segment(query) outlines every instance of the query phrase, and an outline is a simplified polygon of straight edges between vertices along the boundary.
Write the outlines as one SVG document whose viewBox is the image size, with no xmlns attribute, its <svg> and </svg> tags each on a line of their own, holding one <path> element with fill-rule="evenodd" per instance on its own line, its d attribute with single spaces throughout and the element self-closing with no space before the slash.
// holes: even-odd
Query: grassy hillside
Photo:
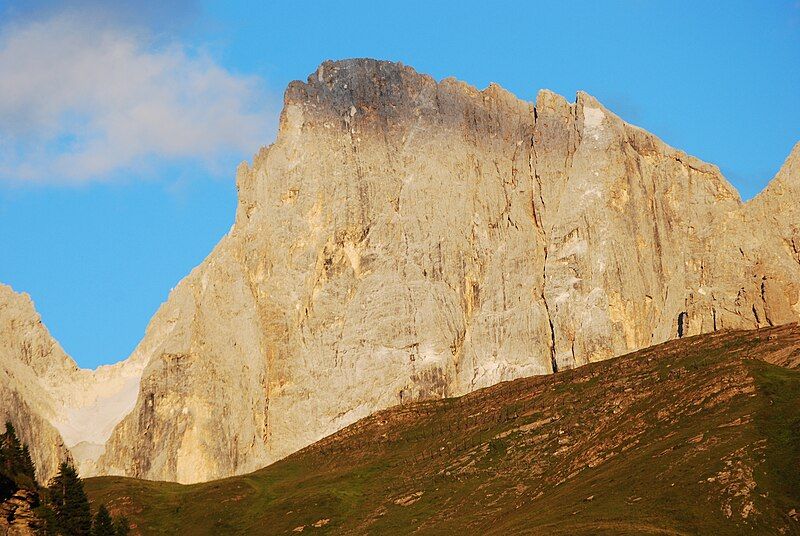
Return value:
<svg viewBox="0 0 800 536">
<path fill-rule="evenodd" d="M 800 534 L 800 451 L 800 329 L 796 325 L 751 332 L 729 332 L 684 339 L 572 371 L 504 383 L 460 398 L 412 404 L 387 410 L 363 420 L 282 461 L 248 475 L 191 486 L 108 477 L 87 480 L 87 490 L 93 502 L 105 502 L 114 514 L 126 514 L 143 534 L 298 534 L 479 534 Z"/>
</svg>

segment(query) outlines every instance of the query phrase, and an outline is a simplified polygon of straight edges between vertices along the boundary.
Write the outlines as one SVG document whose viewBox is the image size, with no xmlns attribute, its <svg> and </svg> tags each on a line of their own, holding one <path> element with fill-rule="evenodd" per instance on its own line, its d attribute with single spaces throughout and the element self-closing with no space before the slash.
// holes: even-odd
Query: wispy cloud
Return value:
<svg viewBox="0 0 800 536">
<path fill-rule="evenodd" d="M 0 179 L 16 181 L 67 182 L 76 183 L 114 178 L 124 171 L 148 169 L 162 161 L 197 160 L 216 172 L 219 160 L 234 154 L 249 155 L 272 136 L 275 125 L 275 100 L 265 90 L 259 78 L 232 73 L 203 51 L 175 42 L 151 41 L 148 34 L 118 25 L 91 23 L 71 12 L 59 12 L 41 20 L 19 19 L 0 28 Z"/>
</svg>

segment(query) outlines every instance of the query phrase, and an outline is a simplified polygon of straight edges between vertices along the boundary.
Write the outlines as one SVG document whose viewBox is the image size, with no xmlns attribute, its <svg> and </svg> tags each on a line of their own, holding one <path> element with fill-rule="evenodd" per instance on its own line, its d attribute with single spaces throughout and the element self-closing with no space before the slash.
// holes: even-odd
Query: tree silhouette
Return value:
<svg viewBox="0 0 800 536">
<path fill-rule="evenodd" d="M 114 520 L 114 528 L 116 536 L 128 536 L 130 532 L 130 524 L 126 516 L 120 516 Z"/>
<path fill-rule="evenodd" d="M 57 530 L 65 535 L 76 536 L 87 536 L 91 534 L 92 524 L 92 518 L 87 497 L 83 487 L 83 483 L 74 467 L 66 462 L 62 462 L 59 467 L 59 471 L 50 484 L 50 501 L 55 517 Z"/>
<path fill-rule="evenodd" d="M 92 536 L 116 536 L 116 531 L 111 517 L 105 505 L 101 504 L 94 518 L 91 532 Z"/>
<path fill-rule="evenodd" d="M 35 466 L 32 460 L 29 449 L 27 444 L 23 444 L 21 450 L 21 470 L 22 474 L 28 476 L 35 482 L 36 477 L 35 474 Z"/>
<path fill-rule="evenodd" d="M 5 423 L 5 431 L 0 437 L 0 470 L 6 477 L 11 478 L 24 476 L 31 480 L 29 484 L 35 487 L 35 469 L 27 445 L 22 444 L 17 435 L 13 425 L 10 421 Z"/>
</svg>

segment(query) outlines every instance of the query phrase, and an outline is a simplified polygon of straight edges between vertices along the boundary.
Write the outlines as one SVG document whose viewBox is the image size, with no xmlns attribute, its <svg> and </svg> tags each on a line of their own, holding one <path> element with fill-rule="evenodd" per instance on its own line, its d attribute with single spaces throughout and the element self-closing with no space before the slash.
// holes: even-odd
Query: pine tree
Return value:
<svg viewBox="0 0 800 536">
<path fill-rule="evenodd" d="M 128 520 L 126 516 L 122 516 L 114 519 L 114 524 L 115 536 L 128 536 L 130 532 L 130 525 Z"/>
<path fill-rule="evenodd" d="M 14 463 L 15 454 L 12 446 L 16 438 L 13 426 L 10 422 L 6 422 L 6 428 L 4 433 L 0 435 L 0 502 L 4 501 L 12 496 L 19 487 L 15 477 Z"/>
<path fill-rule="evenodd" d="M 14 479 L 13 479 L 2 470 L 0 468 L 0 504 L 12 496 L 17 490 L 18 486 Z"/>
<path fill-rule="evenodd" d="M 8 443 L 17 445 L 15 446 L 19 448 L 19 444 L 13 424 L 11 421 L 6 421 L 5 426 L 5 431 L 2 435 L 2 439 L 4 446 Z"/>
<path fill-rule="evenodd" d="M 116 536 L 116 531 L 111 517 L 104 504 L 100 506 L 94 518 L 91 535 L 93 536 Z"/>
<path fill-rule="evenodd" d="M 68 536 L 87 536 L 91 533 L 92 525 L 92 518 L 87 497 L 84 490 L 82 481 L 73 466 L 66 462 L 62 462 L 59 467 L 59 472 L 50 483 L 50 500 L 55 517 L 58 531 Z"/>
<path fill-rule="evenodd" d="M 32 460 L 29 449 L 27 444 L 23 444 L 21 451 L 21 470 L 22 474 L 28 476 L 35 482 L 36 477 L 35 474 L 35 466 Z"/>
<path fill-rule="evenodd" d="M 5 424 L 6 430 L 0 437 L 0 450 L 2 453 L 3 468 L 7 474 L 12 475 L 21 473 L 22 459 L 22 446 L 16 434 L 15 428 L 11 422 L 7 421 Z"/>
<path fill-rule="evenodd" d="M 4 431 L 0 436 L 0 471 L 7 485 L 8 480 L 14 481 L 16 488 L 38 489 L 35 479 L 35 470 L 28 447 L 21 442 L 12 423 L 6 422 Z M 7 496 L 8 486 L 4 484 Z"/>
</svg>

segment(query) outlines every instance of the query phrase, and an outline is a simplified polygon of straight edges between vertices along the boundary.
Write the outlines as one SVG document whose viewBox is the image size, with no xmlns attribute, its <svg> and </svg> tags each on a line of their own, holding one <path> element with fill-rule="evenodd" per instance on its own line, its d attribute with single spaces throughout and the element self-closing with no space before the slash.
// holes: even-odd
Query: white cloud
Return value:
<svg viewBox="0 0 800 536">
<path fill-rule="evenodd" d="M 113 178 L 121 171 L 146 169 L 157 163 L 192 159 L 216 170 L 220 158 L 233 155 L 249 156 L 273 135 L 276 121 L 274 99 L 268 96 L 257 77 L 237 75 L 220 66 L 208 55 L 177 43 L 156 47 L 142 34 L 112 26 L 92 27 L 73 15 L 61 14 L 46 20 L 8 25 L 0 31 L 0 179 L 50 182 L 55 181 L 80 182 Z"/>
</svg>

